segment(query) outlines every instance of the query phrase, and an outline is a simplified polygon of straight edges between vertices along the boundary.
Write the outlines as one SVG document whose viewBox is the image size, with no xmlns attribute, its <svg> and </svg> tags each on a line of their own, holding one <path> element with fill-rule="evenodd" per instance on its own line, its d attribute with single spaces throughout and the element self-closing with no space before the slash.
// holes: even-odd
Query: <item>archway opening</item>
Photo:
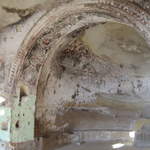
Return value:
<svg viewBox="0 0 150 150">
<path fill-rule="evenodd" d="M 68 43 L 57 53 L 53 59 L 53 66 L 44 91 L 43 106 L 45 114 L 41 119 L 45 128 L 44 136 L 49 136 L 52 141 L 48 147 L 47 143 L 45 149 L 48 150 L 50 146 L 57 147 L 73 143 L 72 145 L 62 148 L 63 149 L 86 149 L 90 146 L 86 143 L 94 143 L 92 149 L 96 150 L 102 147 L 101 149 L 115 148 L 115 144 L 120 144 L 121 147 L 128 147 L 134 150 L 134 145 L 147 146 L 150 138 L 148 131 L 149 131 L 149 113 L 148 108 L 150 95 L 149 91 L 150 87 L 150 73 L 149 69 L 150 61 L 150 54 L 149 47 L 143 38 L 132 28 L 124 24 L 109 22 L 105 22 L 89 28 L 75 37 L 72 41 Z M 141 139 L 144 133 L 146 138 Z"/>
</svg>

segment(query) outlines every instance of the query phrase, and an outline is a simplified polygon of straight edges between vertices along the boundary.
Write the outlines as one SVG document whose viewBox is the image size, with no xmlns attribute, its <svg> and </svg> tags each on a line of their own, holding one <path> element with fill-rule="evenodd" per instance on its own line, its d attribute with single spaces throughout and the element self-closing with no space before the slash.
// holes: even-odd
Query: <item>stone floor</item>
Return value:
<svg viewBox="0 0 150 150">
<path fill-rule="evenodd" d="M 56 150 L 113 150 L 112 145 L 117 143 L 113 142 L 106 142 L 102 143 L 100 142 L 98 143 L 85 143 L 80 145 L 74 144 L 68 145 L 58 149 Z M 117 148 L 116 150 L 149 150 L 150 148 L 138 148 L 131 146 L 125 146 L 121 148 Z"/>
</svg>

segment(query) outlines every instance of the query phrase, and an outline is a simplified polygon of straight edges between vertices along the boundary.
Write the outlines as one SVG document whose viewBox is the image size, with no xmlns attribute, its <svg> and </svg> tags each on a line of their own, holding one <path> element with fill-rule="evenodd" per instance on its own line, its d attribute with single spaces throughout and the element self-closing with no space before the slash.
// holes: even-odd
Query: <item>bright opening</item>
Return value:
<svg viewBox="0 0 150 150">
<path fill-rule="evenodd" d="M 115 149 L 119 148 L 124 147 L 125 144 L 121 143 L 119 143 L 112 145 L 112 148 Z"/>
<path fill-rule="evenodd" d="M 0 110 L 0 116 L 2 116 L 6 113 L 5 112 L 2 108 L 2 110 Z"/>
<path fill-rule="evenodd" d="M 2 96 L 0 96 L 0 103 L 3 103 L 6 99 Z"/>
<path fill-rule="evenodd" d="M 129 132 L 130 139 L 131 138 L 133 138 L 134 140 L 135 136 L 135 131 L 131 131 L 133 132 Z"/>
</svg>

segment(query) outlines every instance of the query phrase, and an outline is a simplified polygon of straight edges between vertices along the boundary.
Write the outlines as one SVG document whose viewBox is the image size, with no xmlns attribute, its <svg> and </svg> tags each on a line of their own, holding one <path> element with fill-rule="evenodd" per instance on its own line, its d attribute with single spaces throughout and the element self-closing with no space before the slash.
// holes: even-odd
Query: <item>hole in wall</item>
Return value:
<svg viewBox="0 0 150 150">
<path fill-rule="evenodd" d="M 16 128 L 20 128 L 20 124 L 18 119 L 15 125 Z"/>
<path fill-rule="evenodd" d="M 27 87 L 22 85 L 20 87 L 20 93 L 19 102 L 19 106 L 21 106 L 22 98 L 28 95 L 27 92 L 28 94 L 27 89 Z"/>
<path fill-rule="evenodd" d="M 21 87 L 20 85 L 20 98 L 21 98 L 28 95 L 27 92 L 27 87 L 22 85 Z"/>
</svg>

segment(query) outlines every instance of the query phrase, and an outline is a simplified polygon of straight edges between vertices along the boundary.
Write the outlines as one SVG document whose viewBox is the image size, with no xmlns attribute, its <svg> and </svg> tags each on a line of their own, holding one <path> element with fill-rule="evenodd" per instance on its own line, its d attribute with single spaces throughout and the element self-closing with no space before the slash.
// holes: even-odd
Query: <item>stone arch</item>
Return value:
<svg viewBox="0 0 150 150">
<path fill-rule="evenodd" d="M 47 80 L 50 76 L 51 68 L 53 59 L 60 50 L 69 42 L 74 39 L 74 37 L 81 33 L 81 29 L 87 28 L 96 24 L 105 22 L 109 21 L 114 22 L 119 22 L 133 27 L 145 38 L 148 43 L 150 43 L 149 38 L 150 40 L 150 28 L 149 15 L 143 10 L 129 2 L 122 2 L 118 0 L 111 1 L 95 0 L 94 1 L 78 2 L 73 2 L 75 3 L 65 5 L 53 10 L 42 17 L 32 29 L 29 33 L 18 51 L 18 53 L 10 71 L 10 74 L 6 88 L 9 94 L 15 95 L 18 84 L 18 81 L 20 81 L 27 85 L 31 89 L 29 94 L 36 95 L 38 99 L 37 103 L 41 102 L 41 97 L 43 97 L 44 89 L 46 85 Z M 33 66 L 35 66 L 34 75 L 30 77 L 29 81 L 25 81 L 26 76 L 29 72 L 24 73 L 26 66 L 29 67 L 28 64 L 27 59 L 35 55 L 34 50 L 36 50 L 36 47 L 39 43 L 39 48 L 44 51 L 41 55 L 35 57 Z M 40 46 L 41 42 L 44 42 L 44 45 Z M 12 92 L 15 86 L 15 93 Z"/>
</svg>

